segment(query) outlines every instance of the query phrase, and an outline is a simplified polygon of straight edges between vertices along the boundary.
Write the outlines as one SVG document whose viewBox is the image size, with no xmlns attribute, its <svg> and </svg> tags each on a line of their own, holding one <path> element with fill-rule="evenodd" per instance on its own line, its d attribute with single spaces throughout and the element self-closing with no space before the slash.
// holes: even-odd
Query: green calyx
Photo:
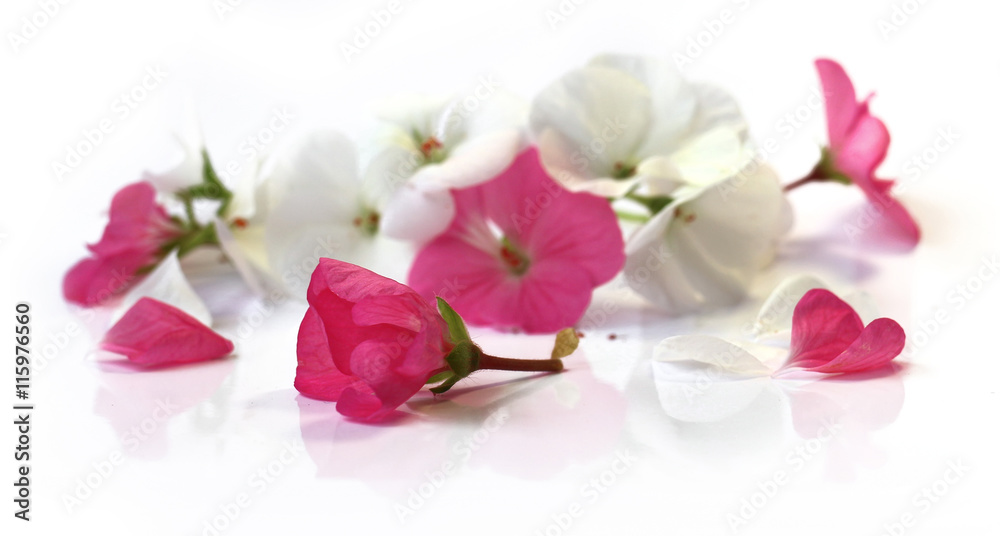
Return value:
<svg viewBox="0 0 1000 536">
<path fill-rule="evenodd" d="M 624 197 L 645 207 L 649 212 L 650 217 L 657 214 L 674 201 L 672 197 L 660 195 L 650 196 L 642 195 L 634 192 L 630 192 L 624 196 Z"/>
<path fill-rule="evenodd" d="M 201 154 L 203 162 L 202 169 L 202 182 L 177 191 L 173 194 L 184 206 L 184 217 L 175 216 L 172 218 L 181 231 L 174 239 L 164 244 L 161 249 L 164 256 L 176 248 L 180 258 L 202 245 L 220 245 L 215 227 L 213 223 L 204 224 L 198 221 L 194 208 L 195 202 L 199 200 L 217 201 L 219 204 L 215 215 L 224 216 L 232 202 L 233 194 L 222 182 L 214 169 L 207 151 L 202 149 Z"/>
<path fill-rule="evenodd" d="M 437 298 L 438 309 L 448 328 L 450 342 L 454 344 L 453 349 L 444 357 L 449 369 L 436 374 L 428 380 L 428 384 L 444 382 L 430 390 L 437 395 L 446 392 L 456 383 L 479 369 L 479 362 L 482 352 L 478 346 L 473 343 L 464 322 L 458 313 L 442 298 Z"/>
</svg>

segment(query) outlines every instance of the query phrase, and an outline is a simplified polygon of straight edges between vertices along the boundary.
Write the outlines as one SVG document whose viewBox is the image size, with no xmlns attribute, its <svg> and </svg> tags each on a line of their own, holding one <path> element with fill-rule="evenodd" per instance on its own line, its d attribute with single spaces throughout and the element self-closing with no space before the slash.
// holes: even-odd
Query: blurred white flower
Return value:
<svg viewBox="0 0 1000 536">
<path fill-rule="evenodd" d="M 791 208 L 776 176 L 770 167 L 748 158 L 745 165 L 719 180 L 705 184 L 689 183 L 668 192 L 673 200 L 632 235 L 626 245 L 625 275 L 629 285 L 641 295 L 673 314 L 695 313 L 735 304 L 743 299 L 754 276 L 773 260 L 779 241 L 790 229 L 792 218 Z"/>
<path fill-rule="evenodd" d="M 543 163 L 552 175 L 572 190 L 586 191 L 605 197 L 617 198 L 645 185 L 656 190 L 671 190 L 684 181 L 704 182 L 711 177 L 716 177 L 742 153 L 747 134 L 747 126 L 736 103 L 726 92 L 708 85 L 687 83 L 670 62 L 649 58 L 619 55 L 597 56 L 585 67 L 569 72 L 542 91 L 533 101 L 529 123 L 537 142 Z"/>
<path fill-rule="evenodd" d="M 365 193 L 381 213 L 381 229 L 387 236 L 417 242 L 425 242 L 444 231 L 453 219 L 455 208 L 448 190 L 466 188 L 489 180 L 508 167 L 522 147 L 525 107 L 485 78 L 469 95 L 446 98 L 413 97 L 396 99 L 386 103 L 378 115 L 382 122 L 379 146 L 365 173 Z"/>
<path fill-rule="evenodd" d="M 341 133 L 325 131 L 310 134 L 272 160 L 262 174 L 262 180 L 251 189 L 236 185 L 230 211 L 225 218 L 229 226 L 218 223 L 220 243 L 237 265 L 250 261 L 287 292 L 303 297 L 311 274 L 321 257 L 334 258 L 369 268 L 385 276 L 400 279 L 405 277 L 407 245 L 383 238 L 379 230 L 381 217 L 373 202 L 361 189 L 355 145 Z"/>
</svg>

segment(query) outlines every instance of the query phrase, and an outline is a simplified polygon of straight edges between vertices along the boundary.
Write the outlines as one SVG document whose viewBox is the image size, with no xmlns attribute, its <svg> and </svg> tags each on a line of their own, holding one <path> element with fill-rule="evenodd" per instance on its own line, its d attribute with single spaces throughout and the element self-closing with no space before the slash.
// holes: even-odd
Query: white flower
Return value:
<svg viewBox="0 0 1000 536">
<path fill-rule="evenodd" d="M 791 209 L 776 176 L 770 168 L 750 159 L 744 166 L 722 180 L 704 184 L 687 184 L 670 192 L 673 201 L 630 237 L 626 245 L 625 277 L 630 286 L 649 300 L 674 314 L 687 314 L 735 304 L 743 299 L 754 276 L 773 260 L 779 240 L 791 227 Z"/>
<path fill-rule="evenodd" d="M 365 191 L 382 214 L 382 230 L 387 236 L 423 243 L 445 230 L 453 218 L 455 210 L 449 190 L 469 187 L 489 180 L 507 168 L 522 147 L 523 108 L 506 95 L 491 88 L 485 89 L 481 86 L 465 98 L 458 97 L 439 99 L 422 97 L 393 100 L 386 105 L 379 115 L 383 122 L 380 148 L 371 161 L 365 174 Z"/>
<path fill-rule="evenodd" d="M 310 135 L 276 158 L 251 195 L 241 194 L 242 188 L 236 187 L 233 206 L 239 222 L 229 233 L 220 233 L 220 241 L 231 257 L 243 255 L 291 294 L 303 297 L 311 274 L 321 257 L 335 258 L 368 268 L 388 277 L 399 279 L 405 277 L 405 245 L 380 237 L 380 214 L 362 190 L 355 147 L 344 135 L 333 132 L 318 132 Z M 399 248 L 398 253 L 385 248 Z"/>
<path fill-rule="evenodd" d="M 595 58 L 587 66 L 570 72 L 542 91 L 533 102 L 529 121 L 544 164 L 552 175 L 572 190 L 581 190 L 607 197 L 620 197 L 637 187 L 650 186 L 659 190 L 671 190 L 681 181 L 705 182 L 706 176 L 718 176 L 720 166 L 729 165 L 734 157 L 742 153 L 747 134 L 746 124 L 735 101 L 726 92 L 707 85 L 686 83 L 670 62 L 631 56 L 608 55 Z"/>
</svg>

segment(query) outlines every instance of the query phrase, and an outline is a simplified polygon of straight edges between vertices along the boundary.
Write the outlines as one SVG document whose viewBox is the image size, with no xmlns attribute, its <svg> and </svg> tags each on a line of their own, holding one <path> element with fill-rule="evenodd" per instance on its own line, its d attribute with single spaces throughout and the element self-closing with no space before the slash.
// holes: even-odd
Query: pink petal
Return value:
<svg viewBox="0 0 1000 536">
<path fill-rule="evenodd" d="M 849 77 L 841 65 L 833 60 L 825 59 L 818 59 L 815 63 L 823 88 L 826 104 L 828 134 L 831 147 L 838 147 L 842 145 L 859 112 L 859 108 L 854 87 Z"/>
<path fill-rule="evenodd" d="M 864 324 L 853 308 L 827 289 L 812 289 L 805 294 L 794 309 L 791 339 L 791 351 L 783 369 L 792 367 L 809 368 L 824 365 L 846 350 L 858 337 L 864 328 Z"/>
<path fill-rule="evenodd" d="M 902 250 L 907 251 L 913 249 L 919 243 L 921 236 L 921 230 L 911 215 L 901 203 L 887 194 L 877 194 L 870 197 L 873 209 L 881 216 L 880 221 L 876 221 L 874 226 L 865 231 L 869 234 L 876 235 L 881 239 L 894 242 L 899 245 Z"/>
<path fill-rule="evenodd" d="M 811 371 L 826 373 L 850 373 L 877 369 L 886 365 L 902 352 L 905 345 L 905 333 L 899 324 L 893 320 L 886 318 L 880 318 L 871 322 L 851 345 L 839 355 L 832 360 L 824 364 L 804 368 Z"/>
<path fill-rule="evenodd" d="M 837 145 L 831 145 L 837 169 L 844 173 L 870 197 L 887 189 L 884 183 L 877 185 L 874 181 L 874 171 L 885 158 L 890 142 L 889 132 L 882 121 L 869 114 L 865 103 L 846 137 Z"/>
<path fill-rule="evenodd" d="M 315 309 L 309 307 L 300 326 L 297 341 L 297 353 L 298 363 L 294 385 L 297 390 L 308 397 L 321 400 L 336 401 L 345 389 L 360 381 L 356 378 L 342 373 L 334 364 L 322 321 Z"/>
<path fill-rule="evenodd" d="M 203 324 L 179 309 L 150 298 L 142 298 L 107 332 L 100 346 L 105 350 L 124 355 L 132 362 L 148 366 L 189 363 L 219 358 L 230 354 L 234 348 L 233 343 L 219 335 Z"/>
<path fill-rule="evenodd" d="M 125 186 L 114 195 L 109 212 L 109 221 L 99 242 L 89 247 L 91 251 L 100 256 L 106 256 L 120 253 L 125 250 L 142 249 L 155 251 L 160 244 L 156 238 L 159 234 L 170 233 L 173 224 L 164 208 L 156 203 L 156 191 L 152 184 L 144 181 Z"/>
<path fill-rule="evenodd" d="M 105 303 L 112 297 L 121 293 L 137 282 L 139 278 L 135 275 L 138 270 L 148 265 L 153 260 L 143 253 L 126 250 L 116 255 L 84 259 L 72 267 L 66 275 L 63 282 L 63 293 L 68 302 L 89 307 Z"/>
<path fill-rule="evenodd" d="M 509 168 L 492 180 L 475 187 L 453 192 L 457 213 L 449 229 L 421 250 L 411 268 L 407 281 L 427 299 L 441 295 L 471 324 L 523 329 L 529 332 L 551 332 L 573 324 L 581 317 L 589 303 L 593 288 L 611 279 L 624 265 L 624 244 L 615 214 L 606 200 L 584 193 L 573 193 L 561 187 L 546 174 L 535 148 L 521 152 Z M 528 257 L 527 272 L 515 275 L 502 259 L 500 237 L 494 235 L 494 227 Z"/>
</svg>

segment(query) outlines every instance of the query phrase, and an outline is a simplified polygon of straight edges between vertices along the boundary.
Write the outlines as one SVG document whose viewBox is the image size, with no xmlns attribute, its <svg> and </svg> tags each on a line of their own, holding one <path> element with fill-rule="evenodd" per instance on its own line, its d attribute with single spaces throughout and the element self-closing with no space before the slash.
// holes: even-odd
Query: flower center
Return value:
<svg viewBox="0 0 1000 536">
<path fill-rule="evenodd" d="M 624 162 L 619 161 L 614 164 L 611 176 L 616 179 L 626 179 L 634 176 L 637 166 L 625 164 Z"/>
<path fill-rule="evenodd" d="M 246 229 L 249 224 L 247 220 L 241 217 L 236 217 L 232 222 L 233 226 L 239 229 Z"/>
<path fill-rule="evenodd" d="M 513 274 L 519 276 L 524 274 L 530 265 L 530 261 L 525 253 L 511 243 L 507 237 L 503 237 L 501 241 L 500 257 L 509 271 Z"/>
<path fill-rule="evenodd" d="M 444 160 L 446 156 L 443 145 L 435 136 L 429 136 L 420 144 L 420 150 L 427 163 L 438 163 Z"/>
<path fill-rule="evenodd" d="M 353 223 L 354 227 L 358 228 L 363 234 L 370 236 L 374 236 L 378 230 L 380 218 L 380 214 L 373 210 L 367 209 L 363 209 L 360 215 L 354 218 Z"/>
</svg>

